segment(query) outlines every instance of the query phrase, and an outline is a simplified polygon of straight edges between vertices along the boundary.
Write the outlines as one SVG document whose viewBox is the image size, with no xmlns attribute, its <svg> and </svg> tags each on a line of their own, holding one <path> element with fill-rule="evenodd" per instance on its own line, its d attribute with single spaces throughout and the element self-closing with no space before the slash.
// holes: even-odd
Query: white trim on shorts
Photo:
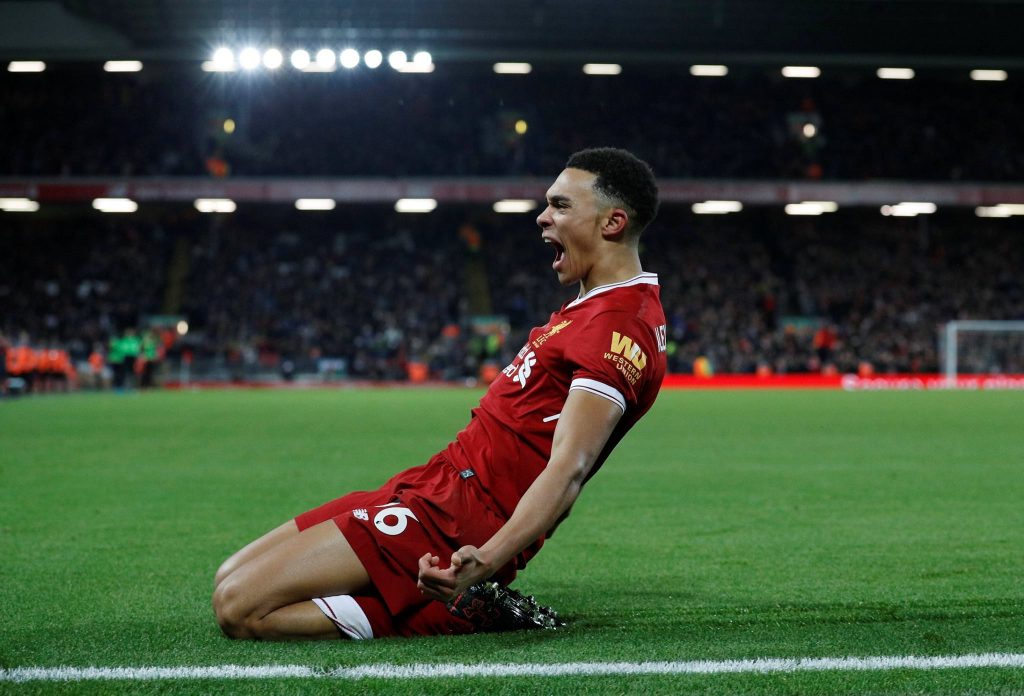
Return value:
<svg viewBox="0 0 1024 696">
<path fill-rule="evenodd" d="M 329 597 L 319 598 L 312 598 L 315 605 L 349 638 L 355 640 L 372 639 L 374 636 L 369 622 L 365 614 L 357 602 L 349 594 Z"/>
</svg>

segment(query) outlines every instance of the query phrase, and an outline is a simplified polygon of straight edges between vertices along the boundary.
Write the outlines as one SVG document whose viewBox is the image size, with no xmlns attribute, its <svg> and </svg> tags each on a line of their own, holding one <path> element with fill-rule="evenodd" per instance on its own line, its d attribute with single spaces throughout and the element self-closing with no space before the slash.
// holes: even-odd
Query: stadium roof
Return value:
<svg viewBox="0 0 1024 696">
<path fill-rule="evenodd" d="M 1009 0 L 575 0 L 57 0 L 34 2 L 0 0 L 0 57 L 79 60 L 131 57 L 143 59 L 204 60 L 215 45 L 255 43 L 287 47 L 325 45 L 335 47 L 428 50 L 439 60 L 477 60 L 694 61 L 752 63 L 799 59 L 835 64 L 891 63 L 895 57 L 912 64 L 1015 67 L 1024 64 L 1024 44 L 1019 35 L 1024 23 L 1024 0 Z"/>
</svg>

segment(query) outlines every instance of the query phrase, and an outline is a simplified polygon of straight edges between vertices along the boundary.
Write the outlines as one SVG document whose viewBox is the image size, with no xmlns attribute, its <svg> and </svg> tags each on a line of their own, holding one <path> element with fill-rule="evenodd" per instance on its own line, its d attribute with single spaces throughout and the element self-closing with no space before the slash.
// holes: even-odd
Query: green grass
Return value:
<svg viewBox="0 0 1024 696">
<path fill-rule="evenodd" d="M 221 637 L 208 608 L 213 572 L 226 555 L 295 514 L 342 493 L 376 485 L 400 468 L 422 463 L 464 426 L 479 391 L 398 389 L 289 392 L 242 391 L 38 397 L 0 404 L 0 667 L 285 664 L 332 667 L 379 663 L 634 661 L 868 655 L 947 655 L 1024 650 L 1024 394 L 1009 392 L 667 392 L 585 490 L 570 519 L 516 583 L 571 620 L 565 632 L 305 644 L 234 643 Z M 455 682 L 315 681 L 0 684 L 0 693 L 376 692 L 695 693 L 1024 693 L 1024 669 L 648 677 L 466 679 Z"/>
</svg>

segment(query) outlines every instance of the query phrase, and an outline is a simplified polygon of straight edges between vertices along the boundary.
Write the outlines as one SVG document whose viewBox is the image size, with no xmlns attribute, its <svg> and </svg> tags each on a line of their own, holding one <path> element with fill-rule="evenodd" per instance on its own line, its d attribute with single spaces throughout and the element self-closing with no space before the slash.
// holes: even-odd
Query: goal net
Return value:
<svg viewBox="0 0 1024 696">
<path fill-rule="evenodd" d="M 955 381 L 958 375 L 1024 375 L 1024 321 L 968 320 L 947 322 L 939 338 L 942 348 L 944 373 L 947 380 Z"/>
</svg>

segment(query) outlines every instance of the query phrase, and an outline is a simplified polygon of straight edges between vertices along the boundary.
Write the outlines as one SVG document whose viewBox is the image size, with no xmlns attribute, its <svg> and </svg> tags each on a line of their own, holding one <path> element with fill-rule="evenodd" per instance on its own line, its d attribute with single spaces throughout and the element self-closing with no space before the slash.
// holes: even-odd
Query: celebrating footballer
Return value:
<svg viewBox="0 0 1024 696">
<path fill-rule="evenodd" d="M 272 640 L 381 637 L 460 633 L 557 624 L 556 615 L 506 588 L 569 512 L 580 491 L 630 429 L 653 405 L 665 373 L 665 323 L 656 275 L 643 272 L 638 251 L 639 238 L 658 210 L 657 186 L 649 166 L 627 151 L 602 147 L 575 153 L 546 193 L 547 206 L 537 219 L 542 240 L 554 248 L 553 269 L 562 285 L 579 284 L 579 294 L 533 331 L 513 362 L 500 373 L 453 441 L 425 464 L 397 474 L 375 491 L 353 492 L 297 516 L 236 552 L 216 571 L 213 603 L 218 623 L 229 637 Z"/>
</svg>

